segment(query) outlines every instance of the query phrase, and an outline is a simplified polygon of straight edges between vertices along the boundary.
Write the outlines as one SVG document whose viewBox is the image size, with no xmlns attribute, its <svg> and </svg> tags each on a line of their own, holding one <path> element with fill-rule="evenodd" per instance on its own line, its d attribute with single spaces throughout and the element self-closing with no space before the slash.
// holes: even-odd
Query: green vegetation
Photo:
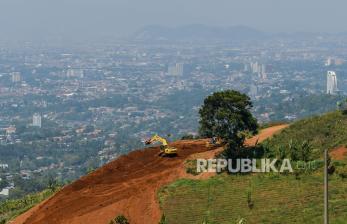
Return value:
<svg viewBox="0 0 347 224">
<path fill-rule="evenodd" d="M 165 214 L 163 214 L 159 223 L 160 224 L 167 224 L 167 220 Z"/>
<path fill-rule="evenodd" d="M 186 160 L 185 163 L 186 172 L 193 175 L 198 175 L 199 173 L 197 171 L 197 160 Z"/>
<path fill-rule="evenodd" d="M 308 175 L 304 174 L 301 179 L 296 179 L 294 175 L 261 174 L 257 175 L 230 175 L 224 174 L 202 181 L 184 179 L 173 183 L 161 189 L 159 193 L 160 204 L 162 209 L 166 216 L 167 223 L 171 224 L 190 223 L 202 224 L 203 222 L 208 223 L 223 224 L 236 223 L 243 219 L 247 224 L 270 223 L 321 223 L 323 219 L 323 177 L 322 172 L 318 172 Z M 332 175 L 330 181 L 330 203 L 331 223 L 336 224 L 345 223 L 347 216 L 347 186 L 346 181 L 337 175 Z"/>
<path fill-rule="evenodd" d="M 38 193 L 46 189 L 50 189 L 54 191 L 58 187 L 67 183 L 68 182 L 62 182 L 55 177 L 51 172 L 46 172 L 46 175 L 42 175 L 41 173 L 33 173 L 30 177 L 30 179 L 23 179 L 21 175 L 17 174 L 12 175 L 12 180 L 10 181 L 6 179 L 6 175 L 0 171 L 0 178 L 2 179 L 0 182 L 0 190 L 10 185 L 8 184 L 13 181 L 15 188 L 11 189 L 9 197 L 0 197 L 0 203 L 6 199 L 20 199 L 24 197 L 29 194 Z"/>
<path fill-rule="evenodd" d="M 117 217 L 112 220 L 111 220 L 109 224 L 129 224 L 128 220 L 127 219 L 124 215 L 118 215 Z"/>
<path fill-rule="evenodd" d="M 342 178 L 346 180 L 347 180 L 347 166 L 343 166 L 345 167 L 339 167 L 337 170 L 337 174 Z"/>
<path fill-rule="evenodd" d="M 342 103 L 338 103 L 345 101 L 345 96 L 340 95 L 314 94 L 307 95 L 303 94 L 293 95 L 290 101 L 284 102 L 282 94 L 274 95 L 269 98 L 265 98 L 255 101 L 254 105 L 257 109 L 257 114 L 269 112 L 267 108 L 271 108 L 274 113 L 270 113 L 270 121 L 279 121 L 283 120 L 286 115 L 295 115 L 297 119 L 307 118 L 314 115 L 323 114 L 336 109 Z"/>
<path fill-rule="evenodd" d="M 252 103 L 248 96 L 239 92 L 232 90 L 227 90 L 220 92 L 216 92 L 209 96 L 204 101 L 204 103 L 199 112 L 200 116 L 200 134 L 204 137 L 216 137 L 221 139 L 226 145 L 226 151 L 225 155 L 229 158 L 234 158 L 238 155 L 237 151 L 241 148 L 248 133 L 254 134 L 257 130 L 258 126 L 256 120 L 251 113 Z"/>
<path fill-rule="evenodd" d="M 191 140 L 200 139 L 200 136 L 196 136 L 191 134 L 185 134 L 187 135 L 183 135 L 181 138 L 181 140 Z"/>
<path fill-rule="evenodd" d="M 43 201 L 55 193 L 59 188 L 55 188 L 53 189 L 47 189 L 41 192 L 33 194 L 30 194 L 20 199 L 7 200 L 0 203 L 0 223 L 8 221 L 25 212 L 37 204 Z"/>
<path fill-rule="evenodd" d="M 327 114 L 310 118 L 304 119 L 294 123 L 277 135 L 261 144 L 263 145 L 268 156 L 278 157 L 280 151 L 286 156 L 295 160 L 303 160 L 316 159 L 320 157 L 324 149 L 334 149 L 334 148 L 347 145 L 347 116 L 338 111 L 327 113 Z M 292 158 L 294 157 L 299 157 L 296 159 Z M 312 158 L 305 158 L 309 156 Z M 311 152 L 307 152 L 308 149 Z"/>
<path fill-rule="evenodd" d="M 320 116 L 305 119 L 292 124 L 286 129 L 254 148 L 253 156 L 258 152 L 259 156 L 254 157 L 273 157 L 279 159 L 291 158 L 294 174 L 285 173 L 281 174 L 272 173 L 245 175 L 229 175 L 225 173 L 206 180 L 189 180 L 185 179 L 179 180 L 161 189 L 158 194 L 160 205 L 165 215 L 167 223 L 171 224 L 180 223 L 213 223 L 217 224 L 242 223 L 321 223 L 323 219 L 323 170 L 322 151 L 327 148 L 331 149 L 341 146 L 347 146 L 347 116 L 340 111 L 336 111 Z M 330 185 L 329 190 L 330 196 L 330 215 L 331 223 L 336 224 L 346 223 L 347 217 L 347 158 L 342 161 L 335 161 L 329 160 Z M 186 161 L 187 172 L 191 172 L 194 161 Z"/>
</svg>

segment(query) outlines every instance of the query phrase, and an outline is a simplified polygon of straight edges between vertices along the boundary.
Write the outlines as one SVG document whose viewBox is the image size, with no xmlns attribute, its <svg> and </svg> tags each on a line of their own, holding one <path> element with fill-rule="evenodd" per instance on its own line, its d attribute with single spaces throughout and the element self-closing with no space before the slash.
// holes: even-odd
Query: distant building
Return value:
<svg viewBox="0 0 347 224">
<path fill-rule="evenodd" d="M 267 79 L 266 69 L 266 65 L 265 64 L 261 64 L 257 62 L 252 63 L 250 65 L 252 73 L 254 74 L 258 74 L 258 76 L 259 78 L 264 80 Z"/>
<path fill-rule="evenodd" d="M 244 72 L 248 72 L 249 70 L 248 64 L 244 64 L 244 69 L 243 70 Z"/>
<path fill-rule="evenodd" d="M 5 128 L 6 132 L 7 135 L 14 134 L 16 131 L 16 127 L 15 126 L 11 126 L 7 128 Z"/>
<path fill-rule="evenodd" d="M 5 188 L 0 191 L 0 196 L 9 196 L 9 188 Z"/>
<path fill-rule="evenodd" d="M 0 169 L 7 169 L 9 167 L 8 164 L 0 164 Z M 1 177 L 0 179 L 1 181 Z"/>
<path fill-rule="evenodd" d="M 264 64 L 262 64 L 261 67 L 260 78 L 264 80 L 267 79 L 266 69 L 266 65 Z"/>
<path fill-rule="evenodd" d="M 81 69 L 71 69 L 71 68 L 67 70 L 66 75 L 67 77 L 72 78 L 84 78 L 84 71 Z"/>
<path fill-rule="evenodd" d="M 250 89 L 249 94 L 251 98 L 256 98 L 258 95 L 258 87 L 256 85 L 252 84 L 250 87 Z"/>
<path fill-rule="evenodd" d="M 21 73 L 19 72 L 15 72 L 11 73 L 11 78 L 13 83 L 20 82 L 21 80 Z"/>
<path fill-rule="evenodd" d="M 336 59 L 335 60 L 335 65 L 340 66 L 338 65 L 343 65 L 344 64 L 344 60 L 339 58 L 338 58 Z"/>
<path fill-rule="evenodd" d="M 332 64 L 332 58 L 330 57 L 329 56 L 325 63 L 325 66 L 331 66 Z"/>
<path fill-rule="evenodd" d="M 42 124 L 42 119 L 40 114 L 35 113 L 33 116 L 33 121 L 32 126 L 41 128 Z"/>
<path fill-rule="evenodd" d="M 339 66 L 344 64 L 344 60 L 340 58 L 334 58 L 330 57 L 326 60 L 325 65 L 325 66 L 329 66 L 334 65 Z"/>
<path fill-rule="evenodd" d="M 177 63 L 174 65 L 170 65 L 168 68 L 168 74 L 174 76 L 183 76 L 184 72 L 184 64 L 182 63 Z"/>
<path fill-rule="evenodd" d="M 256 63 L 251 63 L 251 67 L 252 73 L 258 73 L 260 71 L 259 68 L 258 62 L 254 62 Z"/>
<path fill-rule="evenodd" d="M 337 76 L 335 72 L 333 71 L 328 71 L 327 74 L 327 94 L 329 94 L 333 95 L 337 93 L 338 92 L 337 83 Z"/>
</svg>

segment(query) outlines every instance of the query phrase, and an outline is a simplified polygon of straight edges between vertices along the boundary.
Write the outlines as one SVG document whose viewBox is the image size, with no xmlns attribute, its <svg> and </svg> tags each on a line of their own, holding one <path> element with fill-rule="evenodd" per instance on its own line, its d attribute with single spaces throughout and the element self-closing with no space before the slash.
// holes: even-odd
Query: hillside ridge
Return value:
<svg viewBox="0 0 347 224">
<path fill-rule="evenodd" d="M 178 179 L 187 177 L 183 165 L 185 160 L 194 154 L 208 152 L 209 155 L 213 157 L 213 150 L 206 146 L 206 139 L 199 140 L 185 140 L 174 142 L 171 145 L 177 148 L 179 156 L 175 158 L 164 158 L 158 156 L 160 150 L 158 146 L 132 152 L 117 159 L 109 163 L 92 173 L 83 177 L 71 184 L 67 186 L 43 203 L 33 208 L 10 222 L 15 224 L 64 223 L 76 224 L 84 222 L 98 224 L 103 224 L 108 223 L 111 219 L 120 214 L 124 214 L 133 224 L 152 223 L 157 223 L 160 218 L 161 213 L 157 199 L 157 192 L 161 187 Z M 256 136 L 249 140 L 253 142 L 257 139 L 261 140 L 266 139 L 287 126 L 288 125 L 281 125 L 266 129 Z"/>
</svg>

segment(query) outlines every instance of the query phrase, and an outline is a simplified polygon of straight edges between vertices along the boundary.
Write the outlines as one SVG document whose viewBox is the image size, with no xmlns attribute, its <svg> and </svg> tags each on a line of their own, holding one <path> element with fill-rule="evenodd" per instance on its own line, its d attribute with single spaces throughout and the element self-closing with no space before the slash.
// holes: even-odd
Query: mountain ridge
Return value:
<svg viewBox="0 0 347 224">
<path fill-rule="evenodd" d="M 223 40 L 250 40 L 261 39 L 267 36 L 264 32 L 245 26 L 234 26 L 226 27 L 210 26 L 199 24 L 192 24 L 188 25 L 173 27 L 169 27 L 158 25 L 153 25 L 147 26 L 134 33 L 132 37 L 134 40 L 157 41 L 171 41 L 175 40 L 182 41 L 207 40 L 216 40 L 214 41 Z"/>
</svg>

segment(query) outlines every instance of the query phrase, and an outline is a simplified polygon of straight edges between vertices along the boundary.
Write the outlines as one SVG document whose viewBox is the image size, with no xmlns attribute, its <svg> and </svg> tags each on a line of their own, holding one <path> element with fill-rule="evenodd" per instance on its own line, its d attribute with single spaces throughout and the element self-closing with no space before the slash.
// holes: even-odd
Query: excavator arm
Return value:
<svg viewBox="0 0 347 224">
<path fill-rule="evenodd" d="M 145 144 L 148 145 L 156 142 L 160 142 L 162 145 L 161 144 L 160 148 L 162 152 L 161 154 L 163 154 L 167 156 L 176 156 L 177 154 L 177 149 L 173 147 L 168 146 L 168 143 L 166 139 L 161 137 L 157 135 L 155 135 L 149 139 L 145 141 Z"/>
<path fill-rule="evenodd" d="M 168 145 L 167 140 L 157 135 L 154 135 L 154 136 L 147 140 L 145 143 L 147 145 L 151 144 L 155 142 L 160 142 L 164 147 Z"/>
</svg>

